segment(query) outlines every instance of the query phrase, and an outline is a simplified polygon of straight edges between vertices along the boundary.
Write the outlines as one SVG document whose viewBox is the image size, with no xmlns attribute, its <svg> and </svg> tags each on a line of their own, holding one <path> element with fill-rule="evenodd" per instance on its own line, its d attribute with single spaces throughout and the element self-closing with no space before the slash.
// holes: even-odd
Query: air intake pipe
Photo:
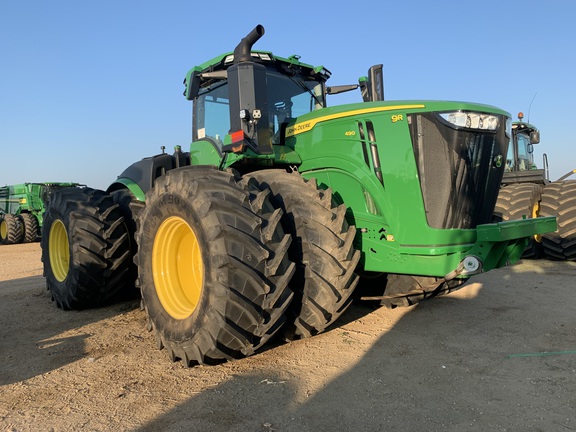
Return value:
<svg viewBox="0 0 576 432">
<path fill-rule="evenodd" d="M 264 35 L 265 31 L 264 27 L 262 25 L 258 25 L 245 37 L 244 37 L 236 47 L 233 52 L 235 65 L 236 63 L 252 61 L 251 52 L 252 46 Z"/>
</svg>

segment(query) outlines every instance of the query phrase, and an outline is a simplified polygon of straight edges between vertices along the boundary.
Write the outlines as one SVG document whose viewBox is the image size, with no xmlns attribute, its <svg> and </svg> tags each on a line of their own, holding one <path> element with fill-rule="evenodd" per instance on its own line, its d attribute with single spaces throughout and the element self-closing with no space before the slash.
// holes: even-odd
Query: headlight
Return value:
<svg viewBox="0 0 576 432">
<path fill-rule="evenodd" d="M 499 122 L 498 116 L 483 113 L 458 111 L 458 112 L 441 113 L 440 116 L 446 121 L 457 127 L 469 128 L 470 129 L 493 130 L 497 129 Z"/>
</svg>

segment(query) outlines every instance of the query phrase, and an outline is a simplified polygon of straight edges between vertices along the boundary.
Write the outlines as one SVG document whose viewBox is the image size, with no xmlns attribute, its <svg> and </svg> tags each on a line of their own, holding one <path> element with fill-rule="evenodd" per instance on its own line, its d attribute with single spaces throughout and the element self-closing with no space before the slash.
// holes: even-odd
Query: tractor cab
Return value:
<svg viewBox="0 0 576 432">
<path fill-rule="evenodd" d="M 512 123 L 512 131 L 506 159 L 505 171 L 503 175 L 502 184 L 505 185 L 519 183 L 535 183 L 544 185 L 549 182 L 547 158 L 545 153 L 543 160 L 543 168 L 538 168 L 534 160 L 534 145 L 540 143 L 540 131 L 533 125 L 523 121 L 524 114 L 521 111 L 518 115 L 518 121 Z"/>
<path fill-rule="evenodd" d="M 186 99 L 193 101 L 193 119 L 192 136 L 193 142 L 208 140 L 220 153 L 230 151 L 240 154 L 249 148 L 254 154 L 273 154 L 272 145 L 281 143 L 281 131 L 291 119 L 319 108 L 326 107 L 326 92 L 325 83 L 331 73 L 323 67 L 315 67 L 299 62 L 299 56 L 294 55 L 288 58 L 275 57 L 271 52 L 258 51 L 252 52 L 251 47 L 264 33 L 263 26 L 258 26 L 241 41 L 233 52 L 224 54 L 190 70 L 184 79 Z"/>
<path fill-rule="evenodd" d="M 225 152 L 243 153 L 248 149 L 255 155 L 269 155 L 273 153 L 273 145 L 283 145 L 284 131 L 291 120 L 315 110 L 327 107 L 326 96 L 361 88 L 364 100 L 383 100 L 382 65 L 377 65 L 370 69 L 368 77 L 360 77 L 359 84 L 329 87 L 325 85 L 331 74 L 326 68 L 303 63 L 297 54 L 284 59 L 266 51 L 252 51 L 252 46 L 264 33 L 263 26 L 257 26 L 232 52 L 221 55 L 189 71 L 184 81 L 186 98 L 193 101 L 192 143 L 208 142 L 221 154 Z"/>
<path fill-rule="evenodd" d="M 521 111 L 518 115 L 519 121 L 512 123 L 512 139 L 511 144 L 508 149 L 505 172 L 526 171 L 536 169 L 533 154 L 534 149 L 532 145 L 540 143 L 540 134 L 538 129 L 534 126 L 523 121 L 523 114 Z"/>
<path fill-rule="evenodd" d="M 279 144 L 282 127 L 291 119 L 326 105 L 324 84 L 330 73 L 324 67 L 316 70 L 311 66 L 300 63 L 297 55 L 287 59 L 279 58 L 268 52 L 252 52 L 250 61 L 237 64 L 233 54 L 227 54 L 211 61 L 208 66 L 201 66 L 189 72 L 186 78 L 186 97 L 193 101 L 193 141 L 206 140 L 213 142 L 218 148 L 226 150 L 226 145 L 246 145 L 256 153 L 271 153 L 271 144 Z"/>
</svg>

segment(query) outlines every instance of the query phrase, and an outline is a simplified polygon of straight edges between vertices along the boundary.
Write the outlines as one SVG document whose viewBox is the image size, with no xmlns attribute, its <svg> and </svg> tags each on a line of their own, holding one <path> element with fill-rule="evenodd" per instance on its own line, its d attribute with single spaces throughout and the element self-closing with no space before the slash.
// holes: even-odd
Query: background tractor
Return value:
<svg viewBox="0 0 576 432">
<path fill-rule="evenodd" d="M 45 207 L 44 203 L 48 200 L 51 193 L 58 188 L 71 187 L 79 185 L 75 183 L 62 183 L 47 182 L 43 183 L 26 183 L 0 187 L 0 244 L 13 244 L 22 242 L 26 243 L 36 241 L 41 231 L 43 220 L 43 214 Z"/>
<path fill-rule="evenodd" d="M 407 305 L 460 287 L 470 276 L 518 261 L 530 236 L 556 229 L 554 217 L 491 223 L 507 153 L 509 113 L 490 106 L 458 102 L 418 101 L 384 102 L 382 65 L 373 66 L 355 85 L 328 86 L 329 70 L 301 62 L 299 56 L 281 57 L 251 48 L 264 34 L 264 27 L 256 26 L 234 49 L 191 69 L 186 75 L 184 96 L 192 102 L 192 143 L 188 152 L 176 145 L 173 155 L 163 152 L 130 165 L 105 192 L 84 187 L 57 191 L 46 210 L 41 252 L 48 287 L 58 306 L 66 309 L 96 307 L 137 285 L 150 328 L 173 360 L 180 359 L 186 364 L 210 363 L 251 355 L 276 335 L 290 341 L 323 332 L 348 308 L 359 279 L 376 280 L 369 297 L 389 306 Z M 359 88 L 364 102 L 327 107 L 328 96 Z"/>
<path fill-rule="evenodd" d="M 538 168 L 534 160 L 533 145 L 540 143 L 540 131 L 533 125 L 523 121 L 523 113 L 518 113 L 518 120 L 512 124 L 512 139 L 508 151 L 505 170 L 502 181 L 502 185 L 494 211 L 494 222 L 518 219 L 523 217 L 532 218 L 540 216 L 553 216 L 557 218 L 558 227 L 556 231 L 534 236 L 529 243 L 523 256 L 529 258 L 538 258 L 544 256 L 557 260 L 576 260 L 576 180 L 568 178 L 576 172 L 575 169 L 555 181 L 549 180 L 548 159 L 544 152 L 542 168 Z"/>
</svg>

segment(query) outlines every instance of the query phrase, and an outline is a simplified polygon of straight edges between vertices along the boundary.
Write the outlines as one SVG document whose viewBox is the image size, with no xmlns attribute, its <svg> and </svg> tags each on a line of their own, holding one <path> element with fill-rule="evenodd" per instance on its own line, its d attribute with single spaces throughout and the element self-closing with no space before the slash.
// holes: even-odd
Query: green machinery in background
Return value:
<svg viewBox="0 0 576 432">
<path fill-rule="evenodd" d="M 389 306 L 409 305 L 459 287 L 473 275 L 517 262 L 531 236 L 557 229 L 554 217 L 490 223 L 505 167 L 511 120 L 507 111 L 474 103 L 426 101 L 385 101 L 381 65 L 372 66 L 356 85 L 329 86 L 330 71 L 301 62 L 299 56 L 279 57 L 268 51 L 254 51 L 252 46 L 265 32 L 259 25 L 233 50 L 191 69 L 185 77 L 185 97 L 193 103 L 192 143 L 188 152 L 176 145 L 174 154 L 161 153 L 130 165 L 105 191 L 83 188 L 61 189 L 54 194 L 46 210 L 42 241 L 42 255 L 47 285 L 57 305 L 65 309 L 96 307 L 135 286 L 139 288 L 150 328 L 173 360 L 180 359 L 186 364 L 210 364 L 253 354 L 276 335 L 290 341 L 323 332 L 347 309 L 360 278 L 374 282 L 365 297 Z M 327 99 L 338 93 L 359 89 L 364 102 L 328 107 Z"/>
<path fill-rule="evenodd" d="M 550 181 L 547 156 L 544 152 L 542 168 L 535 164 L 532 147 L 540 142 L 540 131 L 532 124 L 523 121 L 523 113 L 518 113 L 518 120 L 512 123 L 512 139 L 508 150 L 506 166 L 502 181 L 502 185 L 495 208 L 494 221 L 512 220 L 524 217 L 531 218 L 542 216 L 556 216 L 558 227 L 556 231 L 534 236 L 529 243 L 523 256 L 527 258 L 539 258 L 544 256 L 554 260 L 576 260 L 576 180 L 568 178 L 576 172 L 576 170 L 571 171 L 557 180 Z"/>
<path fill-rule="evenodd" d="M 9 185 L 0 187 L 0 243 L 3 244 L 27 243 L 36 241 L 40 234 L 43 221 L 44 203 L 53 191 L 59 188 L 78 186 L 78 183 L 64 183 L 46 182 L 44 183 L 26 183 L 13 185 Z"/>
</svg>

